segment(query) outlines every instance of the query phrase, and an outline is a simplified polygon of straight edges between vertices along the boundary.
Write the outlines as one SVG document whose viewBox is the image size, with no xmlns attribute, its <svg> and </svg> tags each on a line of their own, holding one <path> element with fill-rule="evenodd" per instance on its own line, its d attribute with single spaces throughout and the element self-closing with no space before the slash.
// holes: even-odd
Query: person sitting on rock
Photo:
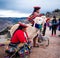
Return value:
<svg viewBox="0 0 60 58">
<path fill-rule="evenodd" d="M 26 28 L 29 27 L 24 24 L 20 23 L 19 22 L 19 26 L 18 27 L 13 34 L 11 38 L 9 46 L 12 48 L 6 50 L 9 50 L 10 52 L 14 52 L 16 48 L 20 46 L 21 42 L 22 44 L 27 43 L 29 42 L 29 40 L 28 35 L 26 31 Z M 19 50 L 19 56 L 21 52 Z"/>
</svg>

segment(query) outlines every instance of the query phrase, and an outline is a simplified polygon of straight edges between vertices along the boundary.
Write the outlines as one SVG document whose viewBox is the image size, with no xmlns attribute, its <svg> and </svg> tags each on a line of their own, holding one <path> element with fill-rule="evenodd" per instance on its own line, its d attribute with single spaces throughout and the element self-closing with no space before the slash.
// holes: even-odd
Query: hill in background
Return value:
<svg viewBox="0 0 60 58">
<path fill-rule="evenodd" d="M 56 16 L 58 18 L 60 18 L 60 9 L 55 9 L 55 10 L 51 12 L 47 12 L 46 15 L 47 16 L 51 17 Z"/>
</svg>

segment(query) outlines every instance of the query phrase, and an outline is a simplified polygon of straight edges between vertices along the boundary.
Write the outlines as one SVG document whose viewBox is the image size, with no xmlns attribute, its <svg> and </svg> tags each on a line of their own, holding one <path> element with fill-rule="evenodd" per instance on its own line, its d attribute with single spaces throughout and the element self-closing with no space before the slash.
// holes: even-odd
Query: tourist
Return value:
<svg viewBox="0 0 60 58">
<path fill-rule="evenodd" d="M 55 36 L 56 36 L 57 24 L 56 16 L 53 16 L 52 25 L 52 34 L 50 35 Z"/>
<path fill-rule="evenodd" d="M 60 19 L 59 17 L 58 24 L 58 29 L 60 32 Z M 60 38 L 60 35 L 59 36 Z"/>
</svg>

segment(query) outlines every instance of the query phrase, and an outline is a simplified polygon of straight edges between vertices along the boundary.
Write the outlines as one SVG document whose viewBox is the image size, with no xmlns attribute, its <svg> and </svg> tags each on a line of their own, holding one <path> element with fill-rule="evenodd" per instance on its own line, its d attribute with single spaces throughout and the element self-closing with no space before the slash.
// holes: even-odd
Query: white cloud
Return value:
<svg viewBox="0 0 60 58">
<path fill-rule="evenodd" d="M 14 2 L 18 5 L 15 5 L 19 7 L 17 8 L 22 8 L 24 11 L 25 8 L 28 9 L 26 8 L 30 9 L 31 7 L 31 9 L 35 6 L 41 6 L 42 10 L 50 10 L 58 8 L 60 8 L 59 4 L 60 6 L 60 0 L 17 0 Z"/>
<path fill-rule="evenodd" d="M 60 10 L 60 0 L 0 0 L 0 9 L 15 10 L 18 11 L 25 13 L 31 13 L 33 11 L 33 7 L 36 6 L 41 6 L 41 12 L 44 13 L 48 11 L 52 11 L 57 8 L 59 8 Z"/>
<path fill-rule="evenodd" d="M 0 17 L 28 17 L 30 15 L 26 13 L 23 13 L 11 10 L 0 10 Z"/>
</svg>

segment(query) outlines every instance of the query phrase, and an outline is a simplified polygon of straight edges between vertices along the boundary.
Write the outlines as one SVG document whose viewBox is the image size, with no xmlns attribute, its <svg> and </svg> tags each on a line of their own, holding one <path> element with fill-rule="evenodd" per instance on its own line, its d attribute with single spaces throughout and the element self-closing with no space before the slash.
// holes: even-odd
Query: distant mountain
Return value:
<svg viewBox="0 0 60 58">
<path fill-rule="evenodd" d="M 27 18 L 28 17 L 23 17 L 19 18 L 15 17 L 17 18 L 13 17 L 0 17 L 0 33 L 4 31 L 5 30 L 7 30 L 7 28 L 14 24 L 19 22 L 19 21 L 24 23 L 28 23 Z"/>
<path fill-rule="evenodd" d="M 46 15 L 47 16 L 51 16 L 49 17 L 57 16 L 55 17 L 60 18 L 60 9 L 55 9 L 55 10 L 51 12 L 47 12 Z"/>
<path fill-rule="evenodd" d="M 27 17 L 23 17 L 19 18 L 15 17 L 0 17 L 0 20 L 4 21 L 4 20 L 12 22 L 14 24 L 22 20 L 22 21 L 26 19 L 27 19 Z"/>
<path fill-rule="evenodd" d="M 52 12 L 60 12 L 60 9 L 56 9 Z"/>
</svg>

